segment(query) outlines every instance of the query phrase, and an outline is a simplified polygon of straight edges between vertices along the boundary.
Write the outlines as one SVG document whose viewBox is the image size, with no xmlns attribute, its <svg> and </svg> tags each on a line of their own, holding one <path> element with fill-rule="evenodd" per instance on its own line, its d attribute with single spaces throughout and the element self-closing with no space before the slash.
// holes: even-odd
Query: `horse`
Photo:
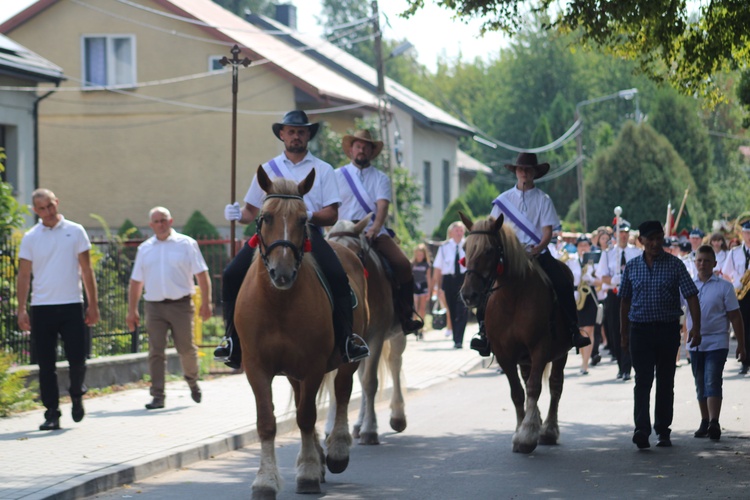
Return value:
<svg viewBox="0 0 750 500">
<path fill-rule="evenodd" d="M 397 432 L 403 432 L 407 426 L 401 380 L 402 356 L 406 346 L 406 337 L 403 333 L 394 305 L 392 287 L 380 257 L 367 241 L 363 233 L 370 219 L 364 218 L 356 224 L 352 221 L 340 220 L 333 226 L 328 236 L 328 240 L 340 243 L 356 253 L 362 261 L 368 273 L 367 284 L 367 293 L 370 316 L 369 325 L 364 337 L 370 349 L 370 355 L 359 368 L 359 375 L 363 393 L 359 415 L 353 429 L 353 438 L 359 438 L 360 445 L 379 445 L 377 422 L 375 411 L 375 399 L 378 388 L 378 369 L 381 358 L 385 353 L 393 384 L 391 403 L 390 427 Z"/>
<path fill-rule="evenodd" d="M 315 177 L 315 169 L 300 183 L 281 178 L 271 181 L 263 169 L 259 167 L 257 174 L 259 185 L 267 194 L 257 220 L 258 231 L 251 241 L 258 249 L 239 291 L 234 319 L 242 350 L 242 365 L 255 397 L 257 413 L 257 430 L 261 444 L 260 466 L 252 488 L 252 499 L 275 499 L 281 487 L 281 479 L 275 457 L 276 422 L 272 398 L 272 380 L 277 375 L 285 375 L 293 388 L 297 422 L 301 435 L 301 447 L 297 458 L 296 493 L 321 493 L 320 484 L 325 481 L 325 465 L 333 473 L 343 472 L 348 465 L 352 439 L 348 429 L 347 415 L 356 363 L 343 363 L 334 339 L 331 302 L 320 281 L 318 265 L 309 250 L 308 229 L 304 195 L 312 188 Z M 326 440 L 327 456 L 323 451 L 315 426 L 317 417 L 316 396 L 326 373 L 338 368 L 335 378 L 336 423 Z M 335 250 L 349 276 L 350 284 L 358 302 L 354 315 L 354 331 L 365 331 L 368 318 L 364 269 L 357 256 L 339 245 Z"/>
<path fill-rule="evenodd" d="M 563 387 L 564 369 L 572 342 L 564 327 L 564 316 L 554 296 L 549 279 L 534 258 L 528 255 L 512 228 L 503 225 L 504 218 L 502 214 L 496 219 L 489 217 L 474 223 L 463 214 L 458 214 L 468 230 L 465 242 L 466 278 L 459 294 L 468 307 L 478 307 L 486 300 L 485 320 L 486 332 L 492 351 L 508 379 L 517 419 L 517 426 L 512 439 L 512 452 L 530 453 L 539 445 L 557 445 L 559 438 L 558 409 Z M 547 365 L 550 364 L 548 383 L 550 392 L 550 406 L 546 420 L 542 424 L 538 402 Z M 519 377 L 519 367 L 526 386 L 526 398 L 524 407 L 524 390 Z"/>
</svg>

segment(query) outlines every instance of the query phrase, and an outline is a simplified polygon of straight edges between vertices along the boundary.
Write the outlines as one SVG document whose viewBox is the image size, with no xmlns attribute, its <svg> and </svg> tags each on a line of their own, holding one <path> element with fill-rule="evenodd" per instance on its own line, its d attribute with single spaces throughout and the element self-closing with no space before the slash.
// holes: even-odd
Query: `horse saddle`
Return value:
<svg viewBox="0 0 750 500">
<path fill-rule="evenodd" d="M 329 281 L 327 279 L 320 269 L 316 267 L 315 269 L 317 277 L 323 288 L 325 292 L 330 304 L 332 309 L 334 308 L 334 303 Z M 358 299 L 350 284 L 350 295 L 352 303 L 352 309 L 356 309 L 358 305 Z"/>
</svg>

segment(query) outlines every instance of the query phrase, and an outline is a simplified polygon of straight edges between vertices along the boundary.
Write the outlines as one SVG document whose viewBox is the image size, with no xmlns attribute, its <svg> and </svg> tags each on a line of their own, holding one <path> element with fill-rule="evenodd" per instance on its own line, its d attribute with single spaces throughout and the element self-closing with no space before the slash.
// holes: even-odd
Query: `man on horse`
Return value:
<svg viewBox="0 0 750 500">
<path fill-rule="evenodd" d="M 410 261 L 394 240 L 385 225 L 392 196 L 390 181 L 386 174 L 370 164 L 380 153 L 383 147 L 383 142 L 373 140 L 368 130 L 358 130 L 352 135 L 345 135 L 342 141 L 343 150 L 351 162 L 335 171 L 342 202 L 339 211 L 340 218 L 356 222 L 372 214 L 372 220 L 367 226 L 365 236 L 375 250 L 387 260 L 392 269 L 395 281 L 397 301 L 397 309 L 404 334 L 415 333 L 424 326 L 421 320 L 413 319 L 414 309 L 414 282 Z"/>
<path fill-rule="evenodd" d="M 302 182 L 313 168 L 316 172 L 313 188 L 303 197 L 307 208 L 307 219 L 312 247 L 312 253 L 329 284 L 334 303 L 333 320 L 336 342 L 346 363 L 358 361 L 369 355 L 369 349 L 362 339 L 352 333 L 353 314 L 351 292 L 347 276 L 337 256 L 323 237 L 321 227 L 333 225 L 338 218 L 338 206 L 341 200 L 333 169 L 329 164 L 313 156 L 307 149 L 309 141 L 313 139 L 319 128 L 319 123 L 310 123 L 305 111 L 296 110 L 286 113 L 282 122 L 271 125 L 274 135 L 284 143 L 285 151 L 261 166 L 271 179 L 279 177 Z M 238 368 L 241 360 L 240 345 L 234 326 L 234 311 L 236 299 L 245 276 L 252 262 L 254 251 L 249 245 L 245 245 L 224 270 L 222 292 L 226 332 L 221 344 L 214 350 L 214 360 L 225 362 L 229 367 Z M 225 207 L 225 220 L 248 224 L 258 216 L 265 194 L 259 185 L 256 174 L 244 199 L 245 203 L 242 207 L 236 202 Z"/>
<path fill-rule="evenodd" d="M 511 223 L 519 240 L 536 259 L 549 278 L 567 322 L 567 328 L 570 333 L 573 345 L 578 348 L 586 347 L 592 341 L 580 333 L 578 325 L 573 283 L 564 265 L 555 259 L 547 249 L 552 236 L 552 229 L 560 223 L 553 203 L 550 197 L 535 186 L 534 181 L 544 176 L 550 169 L 549 163 L 538 163 L 536 155 L 532 153 L 520 153 L 514 164 L 506 164 L 505 168 L 516 174 L 517 185 L 501 194 L 493 201 L 491 216 L 496 218 L 501 214 L 505 214 L 505 220 Z M 483 327 L 484 311 L 478 310 L 477 315 L 480 322 L 479 336 L 472 339 L 471 348 L 488 357 L 491 351 Z"/>
</svg>

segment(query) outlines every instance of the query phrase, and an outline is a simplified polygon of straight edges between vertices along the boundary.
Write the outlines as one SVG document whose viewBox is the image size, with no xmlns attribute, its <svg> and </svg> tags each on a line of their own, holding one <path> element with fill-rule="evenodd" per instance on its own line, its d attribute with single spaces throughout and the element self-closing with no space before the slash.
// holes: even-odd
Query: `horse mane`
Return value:
<svg viewBox="0 0 750 500">
<path fill-rule="evenodd" d="M 282 216 L 286 216 L 291 215 L 299 210 L 297 203 L 302 203 L 304 206 L 304 201 L 291 199 L 279 198 L 266 198 L 263 204 L 263 211 L 273 212 Z M 299 196 L 299 192 L 298 183 L 284 178 L 277 178 L 273 180 L 273 188 L 266 194 L 294 195 Z"/>
<path fill-rule="evenodd" d="M 376 266 L 377 272 L 385 272 L 382 268 L 382 263 L 377 253 L 371 245 L 365 245 L 364 238 L 364 234 L 360 234 L 358 243 L 363 249 L 367 249 L 367 255 L 374 264 Z M 329 234 L 340 233 L 352 233 L 356 224 L 352 221 L 348 220 L 340 219 L 330 229 Z M 337 236 L 337 237 L 355 239 L 353 236 Z"/>
<path fill-rule="evenodd" d="M 504 249 L 504 272 L 506 277 L 513 278 L 525 279 L 529 273 L 538 266 L 534 259 L 531 259 L 525 249 L 521 244 L 513 228 L 507 224 L 503 224 L 498 233 L 501 245 Z M 492 247 L 493 243 L 491 239 L 487 238 L 482 238 L 480 243 L 473 247 L 467 257 L 470 261 L 485 253 L 491 253 L 495 250 Z M 475 222 L 471 230 L 491 231 L 496 219 L 490 216 L 485 219 Z"/>
</svg>

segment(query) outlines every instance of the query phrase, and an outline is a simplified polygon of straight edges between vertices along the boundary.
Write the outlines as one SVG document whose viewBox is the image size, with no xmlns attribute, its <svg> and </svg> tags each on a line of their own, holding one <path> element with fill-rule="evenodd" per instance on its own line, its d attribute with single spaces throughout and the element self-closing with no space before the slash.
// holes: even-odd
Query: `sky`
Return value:
<svg viewBox="0 0 750 500">
<path fill-rule="evenodd" d="M 397 16 L 406 9 L 407 4 L 406 0 L 379 0 L 379 9 L 381 13 L 381 28 L 385 39 L 406 39 L 414 45 L 419 62 L 434 72 L 439 57 L 451 59 L 455 59 L 460 53 L 465 60 L 472 60 L 477 57 L 484 58 L 497 55 L 499 48 L 507 44 L 507 39 L 502 35 L 494 33 L 479 37 L 480 21 L 475 21 L 468 25 L 462 22 L 452 20 L 449 12 L 434 5 L 433 0 L 425 0 L 425 7 L 408 21 Z M 323 30 L 317 23 L 315 17 L 320 16 L 320 0 L 291 0 L 297 6 L 298 30 L 322 35 Z M 37 0 L 0 0 L 0 22 L 5 20 Z"/>
</svg>

